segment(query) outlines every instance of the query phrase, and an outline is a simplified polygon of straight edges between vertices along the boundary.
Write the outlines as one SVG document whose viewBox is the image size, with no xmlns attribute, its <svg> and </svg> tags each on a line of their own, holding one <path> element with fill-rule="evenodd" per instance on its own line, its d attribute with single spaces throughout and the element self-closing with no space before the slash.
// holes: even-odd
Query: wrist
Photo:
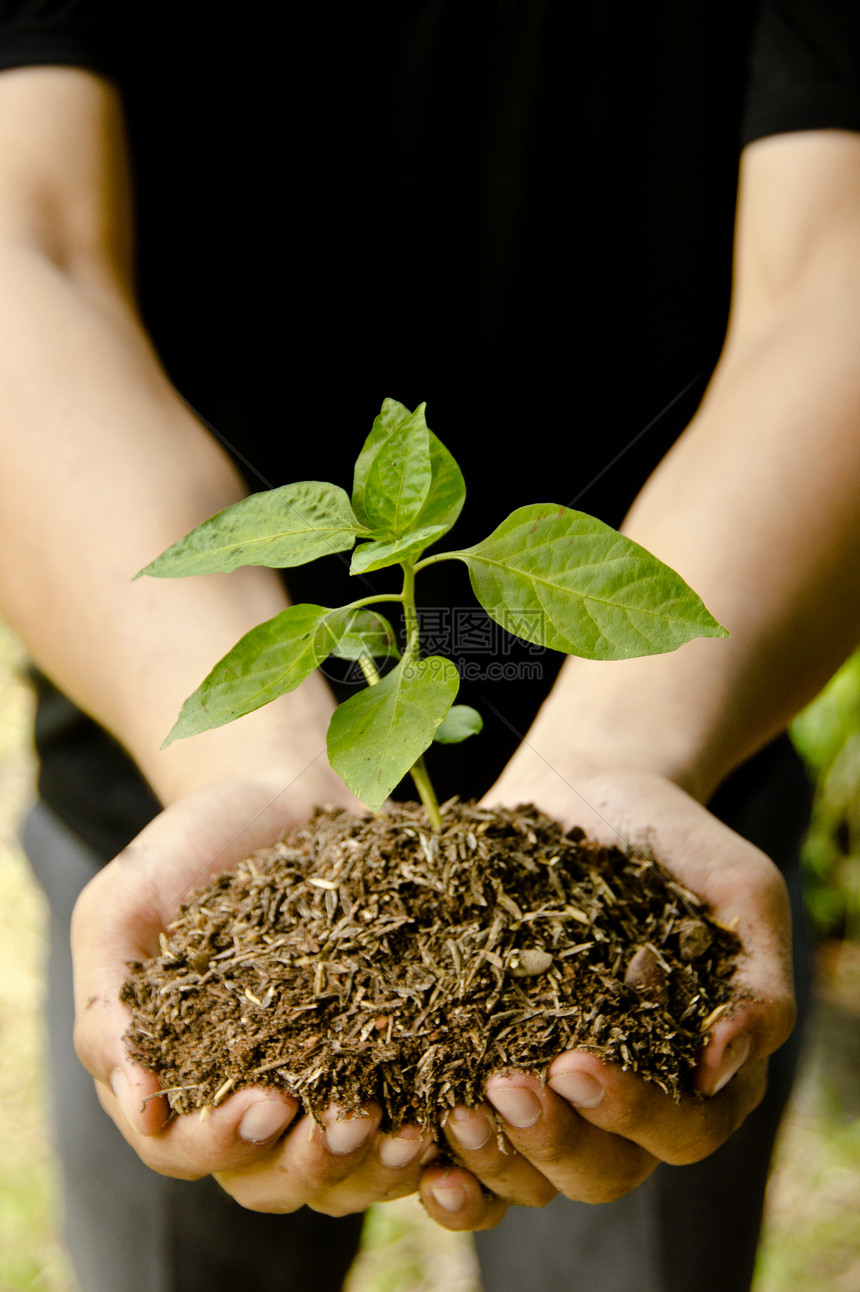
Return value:
<svg viewBox="0 0 860 1292">
<path fill-rule="evenodd" d="M 624 771 L 654 775 L 675 783 L 700 802 L 706 803 L 724 776 L 740 761 L 725 738 L 726 724 L 720 719 L 729 698 L 723 696 L 708 654 L 709 642 L 693 642 L 676 653 L 608 663 L 570 657 L 505 774 L 505 780 L 532 784 L 548 793 L 553 782 L 560 788 L 567 780 Z"/>
</svg>

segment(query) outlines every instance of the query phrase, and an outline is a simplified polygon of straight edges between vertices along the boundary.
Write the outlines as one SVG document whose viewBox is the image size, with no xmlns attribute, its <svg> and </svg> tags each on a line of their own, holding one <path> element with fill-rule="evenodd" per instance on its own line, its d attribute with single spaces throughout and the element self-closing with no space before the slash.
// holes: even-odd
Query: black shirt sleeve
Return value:
<svg viewBox="0 0 860 1292">
<path fill-rule="evenodd" d="M 109 34 L 111 29 L 109 0 L 0 0 L 0 70 L 26 66 L 53 65 L 81 67 L 101 74 L 114 75 L 115 69 Z"/>
<path fill-rule="evenodd" d="M 860 132 L 860 3 L 856 0 L 765 0 L 751 51 L 749 84 L 742 133 L 743 145 L 769 135 L 812 129 L 840 129 Z"/>
</svg>

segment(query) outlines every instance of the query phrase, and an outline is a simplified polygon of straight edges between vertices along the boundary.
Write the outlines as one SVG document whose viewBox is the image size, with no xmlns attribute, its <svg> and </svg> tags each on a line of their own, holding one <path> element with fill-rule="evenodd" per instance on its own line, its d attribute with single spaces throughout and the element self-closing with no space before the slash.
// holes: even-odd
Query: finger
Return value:
<svg viewBox="0 0 860 1292">
<path fill-rule="evenodd" d="M 677 1102 L 655 1085 L 583 1051 L 571 1051 L 555 1059 L 548 1072 L 548 1086 L 575 1109 L 580 1118 L 599 1129 L 633 1142 L 664 1163 L 685 1164 L 701 1160 L 721 1146 L 763 1098 L 766 1087 L 767 1060 L 749 1060 L 717 1095 L 709 1099 L 687 1094 Z"/>
<path fill-rule="evenodd" d="M 334 1217 L 364 1211 L 372 1204 L 414 1194 L 419 1187 L 422 1165 L 437 1154 L 431 1136 L 415 1127 L 408 1126 L 400 1129 L 396 1135 L 377 1134 L 371 1148 L 358 1165 L 344 1180 L 316 1195 L 307 1203 L 312 1209 Z"/>
<path fill-rule="evenodd" d="M 698 1093 L 711 1096 L 721 1092 L 745 1063 L 766 1058 L 784 1043 L 794 1027 L 796 1015 L 791 963 L 790 914 L 784 880 L 764 856 L 749 845 L 742 872 L 733 873 L 731 865 L 712 878 L 708 896 L 720 909 L 720 918 L 735 928 L 742 941 L 743 950 L 732 985 L 736 997 L 726 1014 L 716 1025 L 700 1055 L 694 1075 L 694 1087 Z M 755 870 L 759 870 L 752 897 L 750 883 Z"/>
<path fill-rule="evenodd" d="M 129 1141 L 134 1143 L 141 1137 L 149 1137 L 163 1131 L 170 1121 L 170 1106 L 156 1075 L 132 1063 L 124 1055 L 111 1071 L 107 1083 L 97 1080 L 96 1087 L 113 1094 L 114 1100 L 102 1099 L 103 1106 Z"/>
<path fill-rule="evenodd" d="M 179 1116 L 159 1132 L 141 1134 L 137 1127 L 135 1094 L 120 1071 L 115 1070 L 111 1084 L 96 1083 L 96 1091 L 102 1106 L 144 1163 L 161 1174 L 182 1179 L 197 1179 L 219 1170 L 244 1168 L 266 1155 L 294 1119 L 298 1109 L 298 1101 L 282 1092 L 251 1088 L 238 1092 L 217 1108 Z"/>
<path fill-rule="evenodd" d="M 752 1030 L 746 1018 L 746 1011 L 741 1011 L 723 1026 L 716 1028 L 707 1045 L 701 1052 L 693 1076 L 694 1089 L 701 1095 L 711 1097 L 720 1093 L 750 1059 L 755 1045 Z"/>
<path fill-rule="evenodd" d="M 106 866 L 81 893 L 74 908 L 71 929 L 75 1006 L 74 1046 L 80 1060 L 102 1088 L 117 1087 L 124 1117 L 136 1137 L 160 1133 L 170 1114 L 165 1098 L 154 1098 L 160 1088 L 157 1077 L 131 1062 L 123 1039 L 130 1020 L 130 1010 L 119 1000 L 130 962 L 152 954 L 162 920 L 153 893 L 136 878 L 131 891 L 115 882 L 119 871 Z M 136 916 L 127 926 L 117 918 L 116 912 L 133 908 Z M 117 1108 L 108 1101 L 105 1107 Z"/>
<path fill-rule="evenodd" d="M 506 1136 L 523 1159 L 527 1160 L 533 1171 L 569 1199 L 590 1203 L 604 1203 L 618 1199 L 640 1184 L 657 1166 L 656 1158 L 632 1141 L 588 1124 L 568 1103 L 534 1077 L 525 1073 L 491 1077 L 487 1084 L 487 1096 L 503 1119 Z M 495 1178 L 492 1163 L 473 1165 L 469 1158 L 467 1163 L 487 1186 L 505 1196 L 504 1185 Z"/>
<path fill-rule="evenodd" d="M 546 1205 L 556 1194 L 557 1188 L 501 1134 L 493 1119 L 490 1105 L 484 1103 L 475 1111 L 456 1106 L 445 1124 L 446 1137 L 459 1162 L 480 1180 L 493 1194 L 511 1204 L 537 1207 Z"/>
<path fill-rule="evenodd" d="M 736 932 L 743 946 L 732 984 L 737 999 L 728 1014 L 717 1028 L 703 1054 L 703 1066 L 697 1087 L 703 1093 L 715 1093 L 714 1082 L 719 1080 L 724 1048 L 741 1034 L 749 1038 L 748 1058 L 765 1058 L 782 1045 L 791 1033 L 796 1017 L 792 976 L 790 904 L 784 879 L 770 859 L 761 851 L 705 812 L 688 813 L 681 840 L 669 854 L 673 871 L 709 903 L 722 925 Z"/>
<path fill-rule="evenodd" d="M 429 1216 L 443 1228 L 453 1231 L 479 1231 L 493 1228 L 501 1221 L 508 1207 L 502 1199 L 485 1193 L 476 1177 L 467 1171 L 456 1167 L 447 1169 L 433 1165 L 427 1168 L 421 1178 L 419 1196 Z"/>
<path fill-rule="evenodd" d="M 335 1107 L 326 1111 L 320 1125 L 309 1115 L 301 1119 L 284 1139 L 267 1156 L 244 1169 L 213 1173 L 221 1186 L 241 1205 L 251 1210 L 275 1213 L 289 1213 L 306 1204 L 335 1216 L 363 1209 L 349 1189 L 337 1189 L 357 1172 L 368 1155 L 381 1118 L 381 1109 L 375 1104 L 352 1116 L 345 1116 Z"/>
</svg>

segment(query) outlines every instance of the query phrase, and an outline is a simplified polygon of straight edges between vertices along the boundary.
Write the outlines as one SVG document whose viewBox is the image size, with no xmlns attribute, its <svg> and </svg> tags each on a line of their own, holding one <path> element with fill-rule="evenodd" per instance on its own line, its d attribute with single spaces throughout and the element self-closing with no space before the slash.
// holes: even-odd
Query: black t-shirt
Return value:
<svg viewBox="0 0 860 1292">
<path fill-rule="evenodd" d="M 393 0 L 221 11 L 187 0 L 167 6 L 97 0 L 0 0 L 0 68 L 53 62 L 87 68 L 117 81 L 125 103 L 135 175 L 142 309 L 172 381 L 236 454 L 252 490 L 308 477 L 350 485 L 352 463 L 383 397 L 428 404 L 428 422 L 462 464 L 470 496 L 454 534 L 459 545 L 477 540 L 517 505 L 546 500 L 582 507 L 615 525 L 695 408 L 719 351 L 726 321 L 738 154 L 742 143 L 774 132 L 830 126 L 860 131 L 860 7 L 849 0 L 789 0 L 764 4 L 670 0 L 628 7 L 549 0 Z M 460 698 L 483 711 L 488 727 L 481 739 L 447 751 L 435 771 L 440 793 L 480 794 L 507 760 L 553 678 L 560 657 L 516 646 L 487 626 L 447 609 L 475 605 L 464 573 L 446 564 L 419 588 L 433 626 L 457 626 L 451 654 L 478 678 L 464 681 Z M 41 680 L 37 731 L 43 796 L 86 839 L 108 857 L 143 825 L 156 803 L 108 737 Z M 336 606 L 356 595 L 341 561 L 333 559 L 288 573 L 292 597 Z"/>
</svg>

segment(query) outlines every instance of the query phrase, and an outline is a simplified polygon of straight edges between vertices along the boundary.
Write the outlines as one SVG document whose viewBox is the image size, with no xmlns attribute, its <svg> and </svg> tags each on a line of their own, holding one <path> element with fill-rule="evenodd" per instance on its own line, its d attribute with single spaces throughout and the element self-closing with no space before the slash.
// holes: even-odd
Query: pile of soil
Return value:
<svg viewBox="0 0 860 1292">
<path fill-rule="evenodd" d="M 478 1104 L 488 1075 L 507 1068 L 543 1073 L 556 1054 L 581 1046 L 680 1096 L 710 1027 L 733 1003 L 732 976 L 741 947 L 737 936 L 710 920 L 706 906 L 653 858 L 589 842 L 578 828 L 567 832 L 532 806 L 495 811 L 457 801 L 444 805 L 444 830 L 434 834 L 422 807 L 409 804 L 364 817 L 328 808 L 190 897 L 162 936 L 162 954 L 145 964 L 135 963 L 121 997 L 133 1010 L 126 1043 L 135 1060 L 158 1074 L 174 1114 L 217 1104 L 231 1091 L 250 1084 L 285 1088 L 317 1116 L 332 1102 L 349 1109 L 379 1100 L 386 1130 L 411 1122 L 438 1133 L 454 1103 Z"/>
</svg>

